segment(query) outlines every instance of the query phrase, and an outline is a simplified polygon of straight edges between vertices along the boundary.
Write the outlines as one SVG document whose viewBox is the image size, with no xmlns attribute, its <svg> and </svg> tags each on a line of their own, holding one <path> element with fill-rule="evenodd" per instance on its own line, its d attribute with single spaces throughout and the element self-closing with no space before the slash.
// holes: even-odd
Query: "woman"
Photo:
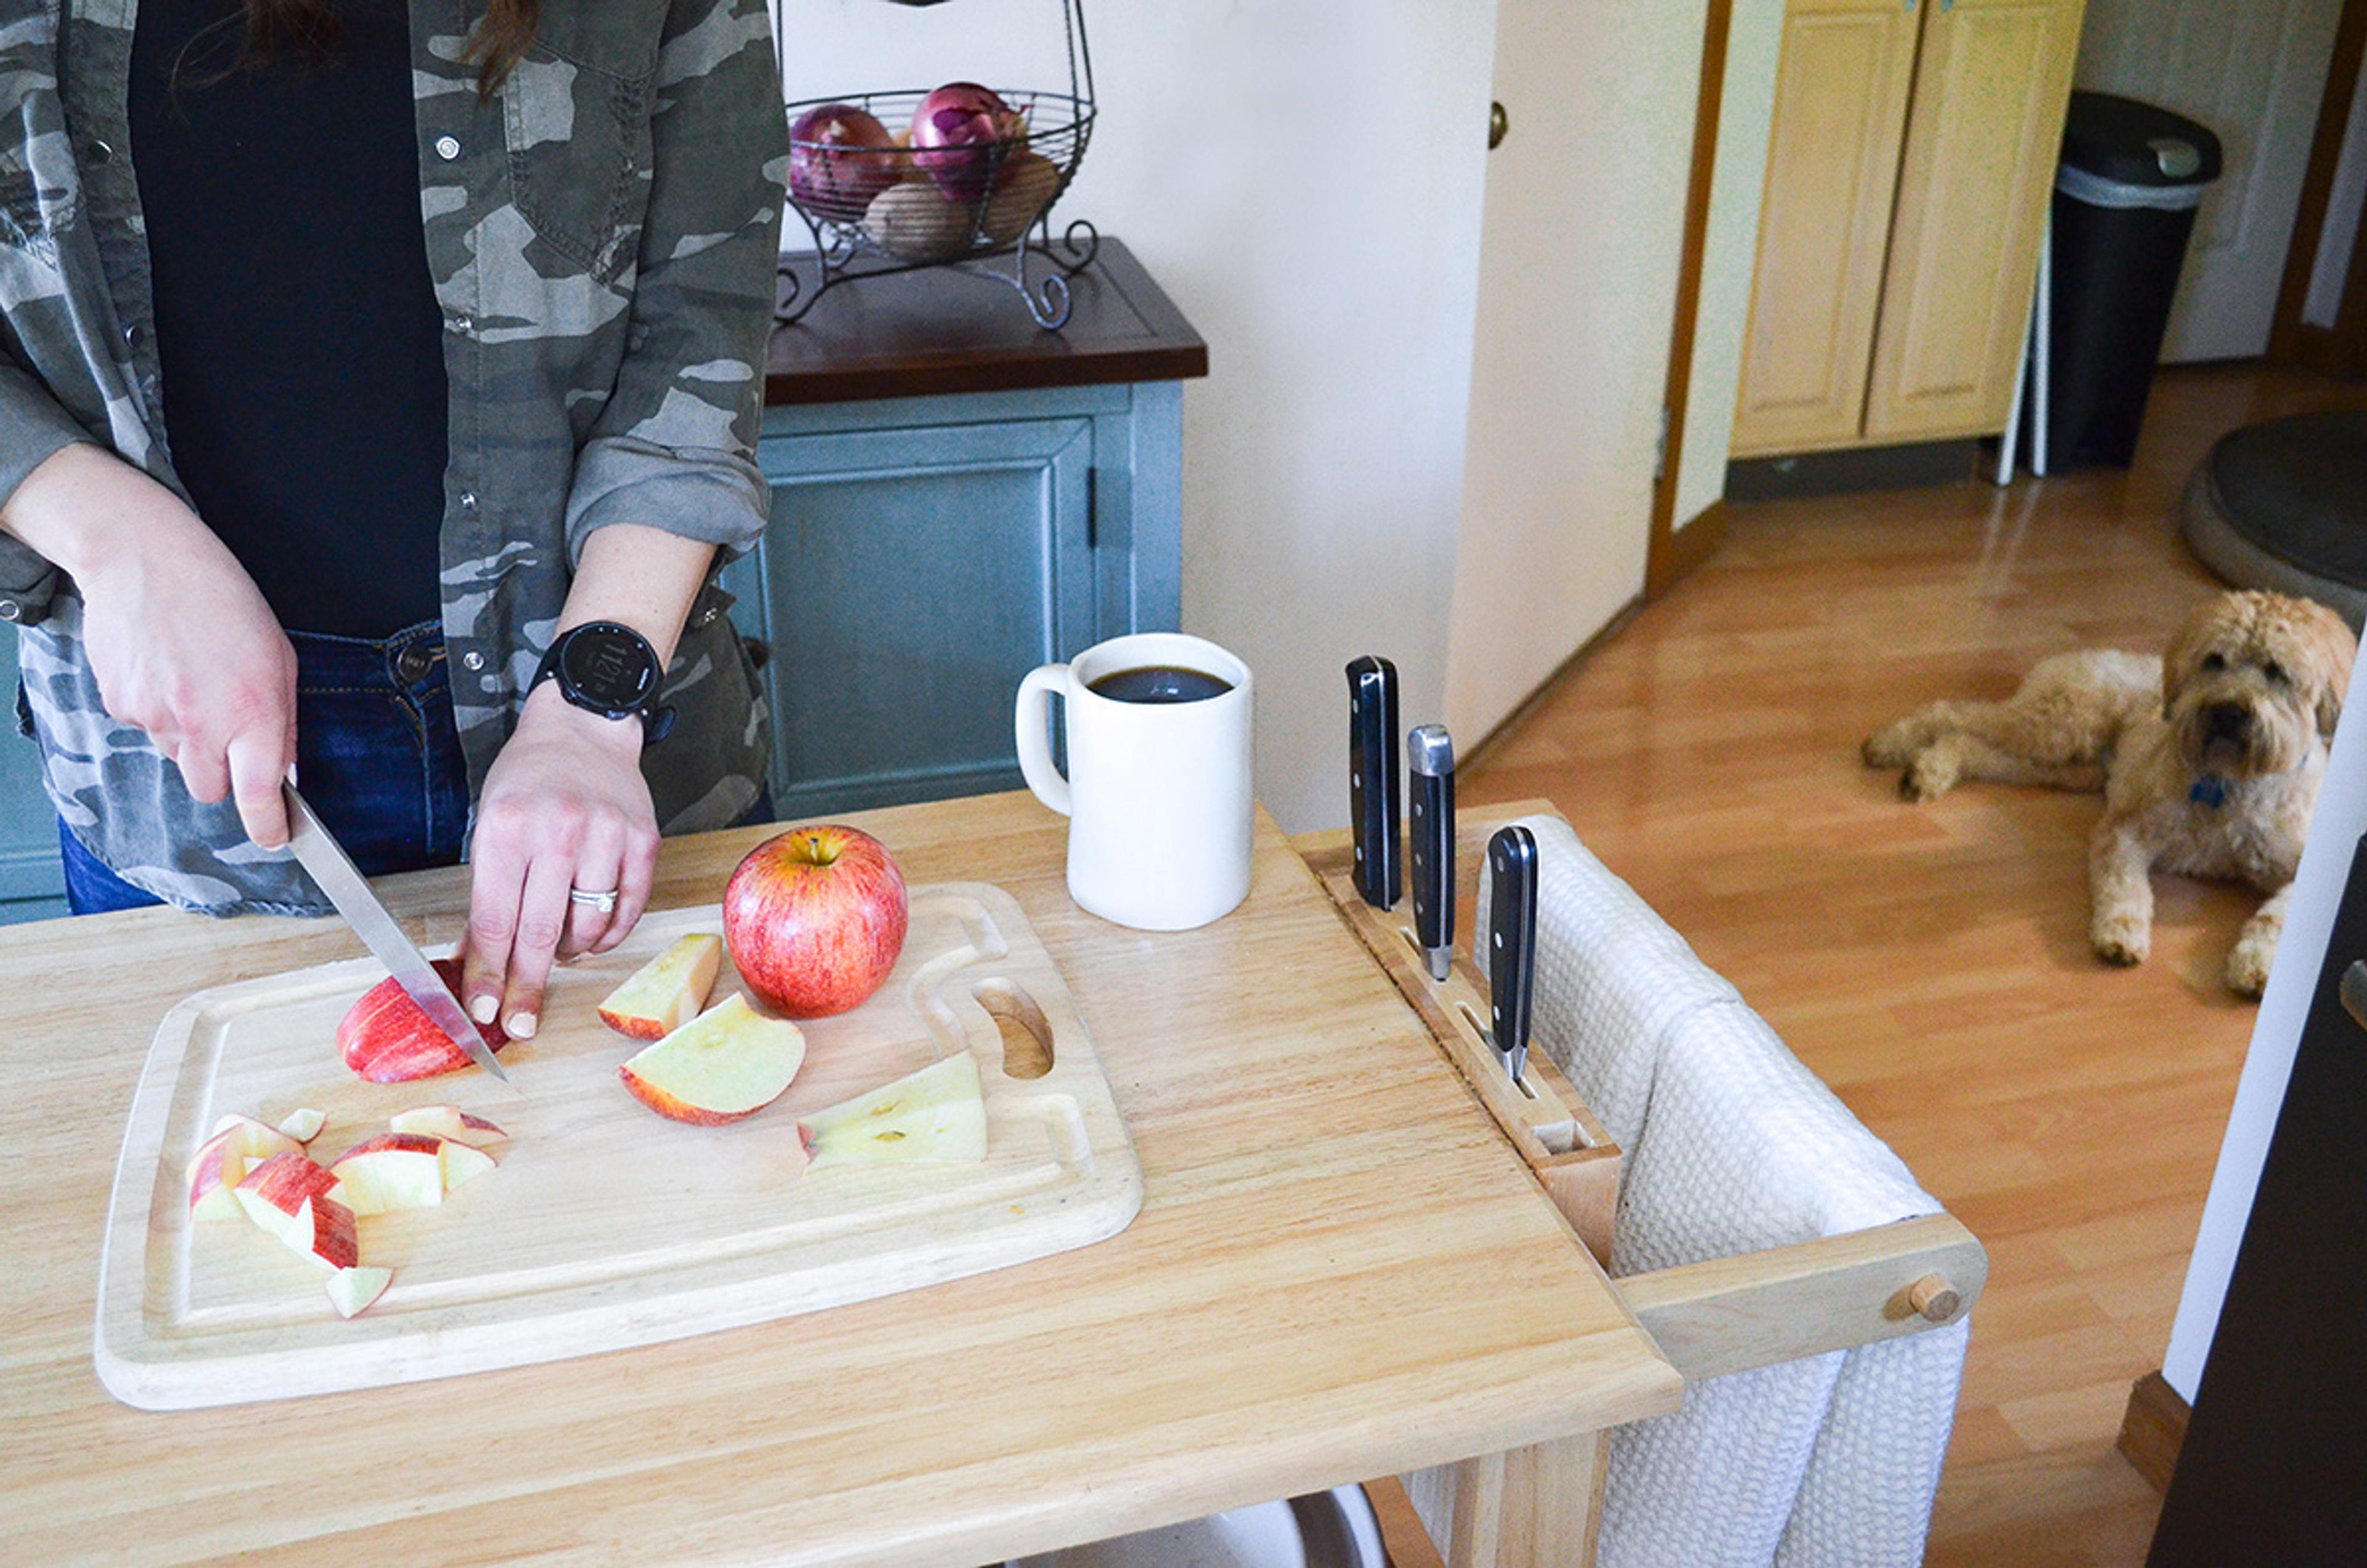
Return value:
<svg viewBox="0 0 2367 1568">
<path fill-rule="evenodd" d="M 157 0 L 62 17 L 62 0 L 0 0 L 0 616 L 20 623 L 24 720 L 39 739 L 77 910 L 160 900 L 209 913 L 327 911 L 289 856 L 278 783 L 290 768 L 330 827 L 372 874 L 469 858 L 473 867 L 462 998 L 475 1017 L 531 1036 L 552 958 L 614 946 L 646 906 L 659 831 L 728 826 L 760 802 L 766 742 L 756 685 L 712 572 L 762 533 L 769 493 L 752 459 L 776 260 L 786 138 L 764 7 L 755 0 L 492 0 L 488 10 L 375 0 Z"/>
</svg>

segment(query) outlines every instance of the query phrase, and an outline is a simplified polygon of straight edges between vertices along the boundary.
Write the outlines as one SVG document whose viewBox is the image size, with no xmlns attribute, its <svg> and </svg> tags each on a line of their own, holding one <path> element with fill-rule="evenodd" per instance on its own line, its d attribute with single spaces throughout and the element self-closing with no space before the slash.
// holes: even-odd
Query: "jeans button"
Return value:
<svg viewBox="0 0 2367 1568">
<path fill-rule="evenodd" d="M 426 674 L 432 663 L 432 655 L 427 646 L 423 641 L 414 641 L 404 646 L 397 654 L 393 662 L 395 677 L 406 684 L 415 682 Z"/>
</svg>

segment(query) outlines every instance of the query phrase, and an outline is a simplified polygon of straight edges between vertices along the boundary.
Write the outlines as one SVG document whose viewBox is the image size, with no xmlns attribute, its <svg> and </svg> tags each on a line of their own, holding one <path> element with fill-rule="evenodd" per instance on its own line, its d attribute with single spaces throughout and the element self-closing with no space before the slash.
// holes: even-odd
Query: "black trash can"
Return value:
<svg viewBox="0 0 2367 1568">
<path fill-rule="evenodd" d="M 2110 95 L 2072 93 L 2053 202 L 2049 408 L 2046 450 L 2049 472 L 2081 466 L 2126 466 L 2132 457 L 2198 204 L 2223 167 L 2220 141 L 2204 126 L 2160 107 Z"/>
</svg>

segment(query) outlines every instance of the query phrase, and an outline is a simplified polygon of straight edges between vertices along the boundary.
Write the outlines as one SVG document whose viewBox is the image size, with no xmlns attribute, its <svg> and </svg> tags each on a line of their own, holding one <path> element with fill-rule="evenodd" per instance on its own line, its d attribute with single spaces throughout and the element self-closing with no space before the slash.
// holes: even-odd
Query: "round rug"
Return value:
<svg viewBox="0 0 2367 1568">
<path fill-rule="evenodd" d="M 2193 473 L 2185 495 L 2181 532 L 2203 564 L 2234 586 L 2269 590 L 2314 599 L 2338 611 L 2357 632 L 2367 618 L 2367 412 L 2330 412 L 2295 415 L 2236 431 L 2219 440 Z"/>
</svg>

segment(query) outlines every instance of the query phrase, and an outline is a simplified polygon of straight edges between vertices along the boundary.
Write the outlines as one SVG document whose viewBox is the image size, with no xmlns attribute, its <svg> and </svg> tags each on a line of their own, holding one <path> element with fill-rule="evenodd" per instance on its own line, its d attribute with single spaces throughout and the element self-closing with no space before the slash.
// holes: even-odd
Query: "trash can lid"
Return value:
<svg viewBox="0 0 2367 1568">
<path fill-rule="evenodd" d="M 2198 122 L 2157 106 L 2106 94 L 2075 90 L 2071 95 L 2060 160 L 2065 167 L 2116 185 L 2159 188 L 2206 186 L 2222 173 L 2222 149 L 2217 136 Z"/>
</svg>

